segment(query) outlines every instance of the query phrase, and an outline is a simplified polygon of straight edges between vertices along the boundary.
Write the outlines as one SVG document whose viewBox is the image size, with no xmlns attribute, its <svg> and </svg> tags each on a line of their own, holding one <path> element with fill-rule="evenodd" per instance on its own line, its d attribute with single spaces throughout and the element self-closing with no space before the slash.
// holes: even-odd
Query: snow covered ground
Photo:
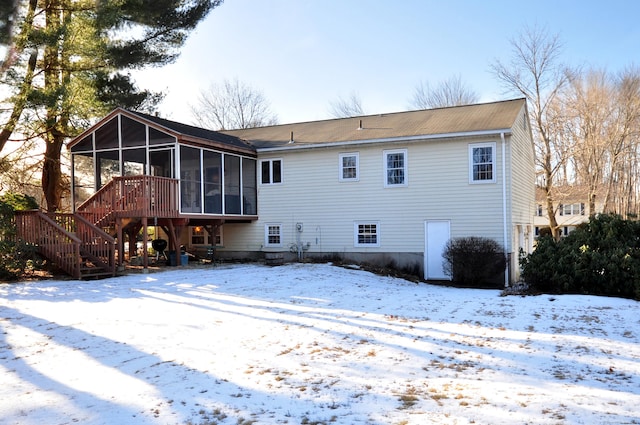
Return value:
<svg viewBox="0 0 640 425">
<path fill-rule="evenodd" d="M 640 424 L 640 303 L 631 300 L 584 296 L 501 297 L 499 291 L 449 288 L 416 283 L 325 264 L 295 264 L 271 268 L 255 264 L 181 269 L 95 281 L 49 281 L 0 285 L 0 424 L 540 424 Z"/>
</svg>

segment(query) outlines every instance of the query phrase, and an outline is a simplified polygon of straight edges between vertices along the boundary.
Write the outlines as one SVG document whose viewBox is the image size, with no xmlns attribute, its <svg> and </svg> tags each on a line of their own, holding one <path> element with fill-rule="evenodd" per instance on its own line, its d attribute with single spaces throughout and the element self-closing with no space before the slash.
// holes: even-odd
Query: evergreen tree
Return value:
<svg viewBox="0 0 640 425">
<path fill-rule="evenodd" d="M 103 115 L 116 106 L 152 112 L 161 98 L 159 94 L 139 89 L 131 79 L 129 71 L 149 66 L 160 66 L 174 61 L 190 32 L 214 8 L 221 4 L 221 0 L 17 0 L 0 8 L 0 42 L 5 44 L 7 53 L 0 65 L 0 84 L 10 89 L 10 96 L 3 102 L 0 137 L 0 153 L 12 135 L 19 134 L 26 139 L 41 138 L 45 143 L 42 171 L 42 185 L 48 211 L 59 211 L 63 192 L 60 159 L 63 142 L 77 134 L 95 118 Z"/>
</svg>

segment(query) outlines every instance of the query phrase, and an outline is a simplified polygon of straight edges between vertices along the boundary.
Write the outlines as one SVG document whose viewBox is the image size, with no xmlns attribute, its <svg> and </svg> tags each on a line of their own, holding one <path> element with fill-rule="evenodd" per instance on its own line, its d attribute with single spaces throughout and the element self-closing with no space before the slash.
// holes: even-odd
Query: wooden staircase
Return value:
<svg viewBox="0 0 640 425">
<path fill-rule="evenodd" d="M 116 239 L 103 229 L 114 229 L 126 223 L 139 221 L 143 217 L 178 218 L 178 180 L 168 178 L 142 175 L 134 176 L 115 177 L 91 197 L 77 208 L 75 214 L 66 214 L 60 213 L 48 214 L 38 210 L 16 212 L 17 235 L 20 240 L 38 247 L 39 252 L 75 279 L 90 279 L 116 275 Z M 123 254 L 119 248 L 118 260 L 121 264 Z"/>
<path fill-rule="evenodd" d="M 16 212 L 17 237 L 27 243 L 38 247 L 40 254 L 52 261 L 61 269 L 76 279 L 93 279 L 116 275 L 115 251 L 115 239 L 104 231 L 77 214 L 47 214 L 38 210 Z"/>
</svg>

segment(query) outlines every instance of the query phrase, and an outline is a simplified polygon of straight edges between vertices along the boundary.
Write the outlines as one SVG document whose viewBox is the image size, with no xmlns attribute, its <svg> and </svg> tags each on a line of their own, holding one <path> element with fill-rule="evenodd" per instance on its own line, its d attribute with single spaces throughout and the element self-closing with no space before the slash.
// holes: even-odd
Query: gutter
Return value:
<svg viewBox="0 0 640 425">
<path fill-rule="evenodd" d="M 395 137 L 372 139 L 366 139 L 354 141 L 301 144 L 296 145 L 294 141 L 289 143 L 285 146 L 262 148 L 255 148 L 258 153 L 298 150 L 347 146 L 364 145 L 380 143 L 394 143 L 433 140 L 449 138 L 472 137 L 500 135 L 504 143 L 504 134 L 511 134 L 511 128 L 505 129 L 487 130 L 464 132 L 445 133 L 439 134 Z"/>
<path fill-rule="evenodd" d="M 506 179 L 506 149 L 505 132 L 500 133 L 501 140 L 502 162 L 502 180 L 503 226 L 503 245 L 506 253 L 508 247 L 508 229 L 507 210 L 507 206 Z M 505 282 L 505 287 L 509 287 L 509 277 L 511 269 L 511 261 L 507 265 L 507 270 L 505 270 L 505 274 L 504 278 Z"/>
</svg>

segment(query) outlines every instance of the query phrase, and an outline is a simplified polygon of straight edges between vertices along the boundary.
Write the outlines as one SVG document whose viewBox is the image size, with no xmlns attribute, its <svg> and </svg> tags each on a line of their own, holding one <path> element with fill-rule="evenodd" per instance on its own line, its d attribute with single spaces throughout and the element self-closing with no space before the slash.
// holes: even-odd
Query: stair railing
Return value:
<svg viewBox="0 0 640 425">
<path fill-rule="evenodd" d="M 131 176 L 115 177 L 91 197 L 77 208 L 76 212 L 91 222 L 101 227 L 108 224 L 114 217 L 165 217 L 169 218 L 178 216 L 178 180 L 164 177 L 141 175 L 139 176 Z"/>
<path fill-rule="evenodd" d="M 81 267 L 82 259 L 80 253 L 80 249 L 82 242 L 79 238 L 72 233 L 66 230 L 55 221 L 44 213 L 38 210 L 30 211 L 17 211 L 15 216 L 18 238 L 24 242 L 38 247 L 39 252 L 47 258 L 55 262 L 58 267 L 76 279 L 81 279 Z"/>
<path fill-rule="evenodd" d="M 81 256 L 90 260 L 95 265 L 100 267 L 114 275 L 116 271 L 115 256 L 115 238 L 114 238 L 79 214 L 56 213 L 49 216 L 59 225 L 64 228 L 67 232 L 72 233 L 81 240 Z"/>
</svg>

